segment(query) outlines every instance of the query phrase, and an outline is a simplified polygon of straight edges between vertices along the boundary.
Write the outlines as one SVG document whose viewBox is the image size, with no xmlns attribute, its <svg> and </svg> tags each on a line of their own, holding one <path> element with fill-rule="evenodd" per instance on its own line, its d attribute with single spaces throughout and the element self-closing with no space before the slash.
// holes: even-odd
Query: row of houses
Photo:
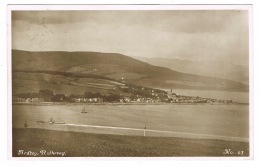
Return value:
<svg viewBox="0 0 260 167">
<path fill-rule="evenodd" d="M 160 100 L 156 100 L 149 98 L 140 98 L 142 97 L 135 99 L 130 100 L 132 99 L 128 97 L 125 97 L 119 100 L 121 101 L 119 102 L 124 103 L 158 103 L 159 101 Z"/>
<path fill-rule="evenodd" d="M 85 98 L 81 97 L 83 98 L 75 98 L 71 99 L 75 102 L 80 103 L 103 103 L 103 99 L 101 98 Z"/>
<path fill-rule="evenodd" d="M 132 99 L 129 97 L 124 97 L 120 99 L 119 98 L 119 102 L 124 103 L 154 103 L 159 102 L 158 100 L 154 100 L 150 98 L 142 98 Z M 102 98 L 73 98 L 73 101 L 79 103 L 102 103 L 104 102 Z"/>
<path fill-rule="evenodd" d="M 13 97 L 12 100 L 13 102 L 24 103 L 37 103 L 45 101 L 42 99 L 44 98 L 25 98 Z"/>
<path fill-rule="evenodd" d="M 44 102 L 44 99 L 42 98 L 25 98 L 13 97 L 12 100 L 12 102 L 21 103 L 37 103 Z M 74 102 L 83 103 L 103 103 L 103 99 L 99 98 L 74 98 L 72 99 Z"/>
<path fill-rule="evenodd" d="M 221 100 L 209 98 L 204 98 L 200 97 L 190 96 L 177 95 L 173 93 L 169 94 L 168 93 L 168 98 L 169 98 L 172 100 L 169 102 L 174 103 L 232 103 L 232 100 Z"/>
</svg>

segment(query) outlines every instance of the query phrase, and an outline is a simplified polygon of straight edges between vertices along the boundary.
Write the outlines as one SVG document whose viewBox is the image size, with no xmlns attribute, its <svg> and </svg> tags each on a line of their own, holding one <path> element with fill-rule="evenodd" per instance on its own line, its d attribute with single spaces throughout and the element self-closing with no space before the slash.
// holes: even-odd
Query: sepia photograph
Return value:
<svg viewBox="0 0 260 167">
<path fill-rule="evenodd" d="M 251 7 L 245 5 L 237 6 L 205 5 L 201 7 L 185 5 L 176 6 L 172 5 L 97 5 L 67 6 L 63 7 L 47 5 L 19 6 L 10 9 L 10 34 L 11 46 L 9 50 L 11 87 L 10 98 L 10 123 L 11 145 L 10 149 L 12 157 L 149 157 L 239 157 L 250 159 L 252 151 L 252 118 L 250 96 L 250 57 Z"/>
</svg>

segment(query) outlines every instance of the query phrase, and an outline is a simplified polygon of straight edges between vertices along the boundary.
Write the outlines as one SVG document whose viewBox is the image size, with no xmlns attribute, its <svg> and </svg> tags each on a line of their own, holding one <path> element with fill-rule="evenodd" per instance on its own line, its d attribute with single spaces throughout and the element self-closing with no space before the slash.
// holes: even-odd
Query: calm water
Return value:
<svg viewBox="0 0 260 167">
<path fill-rule="evenodd" d="M 143 135 L 143 131 L 108 129 L 71 126 L 48 124 L 41 124 L 35 121 L 48 121 L 51 117 L 57 122 L 64 122 L 68 124 L 77 124 L 90 125 L 109 126 L 133 128 L 143 129 L 145 127 L 148 129 L 186 133 L 212 135 L 232 137 L 243 138 L 249 138 L 249 105 L 199 105 L 149 105 L 76 105 L 69 104 L 65 105 L 13 105 L 13 128 L 22 128 L 26 122 L 29 128 L 39 128 L 69 131 L 75 131 L 93 133 L 123 134 L 126 135 Z M 182 136 L 185 134 L 173 134 L 150 132 L 145 135 L 156 136 Z M 85 107 L 88 114 L 82 114 L 81 111 Z"/>
</svg>

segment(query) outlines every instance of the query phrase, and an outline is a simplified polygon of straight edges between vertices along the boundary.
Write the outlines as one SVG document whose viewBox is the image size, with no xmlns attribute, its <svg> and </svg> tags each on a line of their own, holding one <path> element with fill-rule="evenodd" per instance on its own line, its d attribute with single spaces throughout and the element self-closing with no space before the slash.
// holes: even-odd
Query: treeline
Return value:
<svg viewBox="0 0 260 167">
<path fill-rule="evenodd" d="M 41 90 L 37 93 L 23 93 L 15 95 L 15 97 L 22 98 L 42 98 L 44 102 L 75 102 L 75 99 L 78 98 L 99 98 L 103 99 L 104 102 L 119 102 L 122 97 L 121 95 L 115 94 L 103 95 L 98 92 L 99 93 L 86 92 L 82 95 L 78 95 L 70 94 L 72 95 L 58 94 L 54 94 L 53 91 L 49 90 Z"/>
<path fill-rule="evenodd" d="M 115 94 L 103 95 L 98 92 L 99 93 L 85 92 L 86 93 L 82 96 L 85 98 L 100 98 L 104 100 L 106 102 L 119 102 L 122 97 L 123 96 L 121 96 L 117 94 Z"/>
<path fill-rule="evenodd" d="M 117 89 L 125 93 L 130 94 L 131 94 L 133 98 L 140 97 L 146 98 L 157 99 L 157 98 L 162 99 L 167 98 L 167 92 L 166 92 L 162 90 L 156 89 L 145 87 L 129 84 L 126 85 L 126 86 L 122 88 L 123 87 L 117 86 Z"/>
</svg>

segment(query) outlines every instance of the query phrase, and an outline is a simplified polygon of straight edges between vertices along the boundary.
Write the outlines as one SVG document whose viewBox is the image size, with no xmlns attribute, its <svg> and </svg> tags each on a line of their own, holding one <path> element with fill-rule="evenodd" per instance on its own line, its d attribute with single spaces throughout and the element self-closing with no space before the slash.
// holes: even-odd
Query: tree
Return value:
<svg viewBox="0 0 260 167">
<path fill-rule="evenodd" d="M 94 98 L 94 94 L 91 92 L 85 92 L 84 97 L 87 98 Z"/>
<path fill-rule="evenodd" d="M 39 95 L 42 99 L 43 98 L 44 101 L 49 102 L 53 99 L 54 95 L 54 93 L 50 90 L 41 90 L 39 91 Z"/>
<path fill-rule="evenodd" d="M 65 95 L 63 94 L 58 94 L 54 95 L 54 97 L 52 99 L 52 101 L 58 102 L 67 101 L 67 99 Z"/>
<path fill-rule="evenodd" d="M 121 95 L 115 94 L 111 94 L 109 95 L 104 97 L 107 102 L 119 102 L 121 97 L 119 96 Z"/>
<path fill-rule="evenodd" d="M 89 92 L 85 92 L 84 97 L 87 98 L 102 98 L 103 97 L 100 93 L 100 92 L 95 93 Z"/>
</svg>

